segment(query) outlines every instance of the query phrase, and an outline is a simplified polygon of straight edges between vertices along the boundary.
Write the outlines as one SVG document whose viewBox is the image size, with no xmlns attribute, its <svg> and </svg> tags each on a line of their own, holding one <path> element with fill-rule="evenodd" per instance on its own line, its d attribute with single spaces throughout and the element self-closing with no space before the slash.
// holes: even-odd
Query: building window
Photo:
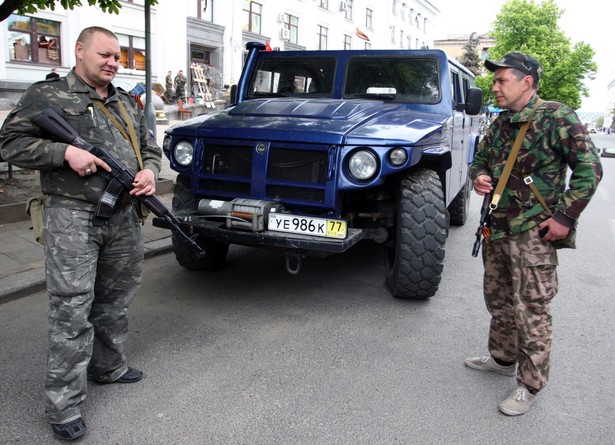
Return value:
<svg viewBox="0 0 615 445">
<path fill-rule="evenodd" d="M 390 25 L 390 35 L 391 43 L 395 43 L 395 37 L 396 31 L 395 26 Z"/>
<path fill-rule="evenodd" d="M 351 36 L 348 35 L 344 35 L 344 50 L 350 50 L 352 47 L 352 40 Z"/>
<path fill-rule="evenodd" d="M 283 28 L 289 30 L 290 35 L 289 42 L 294 44 L 298 44 L 298 17 L 288 14 L 284 14 Z"/>
<path fill-rule="evenodd" d="M 10 60 L 15 61 L 54 65 L 61 65 L 60 44 L 60 23 L 54 21 L 23 16 L 12 14 L 8 20 L 8 40 Z"/>
<path fill-rule="evenodd" d="M 213 0 L 197 0 L 197 13 L 196 17 L 201 20 L 213 22 Z"/>
<path fill-rule="evenodd" d="M 261 4 L 254 2 L 250 0 L 244 0 L 243 4 L 243 8 L 244 20 L 243 30 L 259 34 L 261 34 L 261 28 L 262 6 Z"/>
<path fill-rule="evenodd" d="M 402 30 L 400 30 L 400 48 L 403 48 L 404 42 L 404 31 Z"/>
<path fill-rule="evenodd" d="M 327 0 L 319 0 L 319 7 L 324 9 L 327 10 L 329 9 L 329 1 Z"/>
<path fill-rule="evenodd" d="M 396 15 L 397 9 L 397 0 L 392 0 L 392 11 L 393 15 Z"/>
<path fill-rule="evenodd" d="M 373 17 L 373 10 L 366 8 L 366 23 L 365 21 L 366 26 L 368 29 L 372 29 Z"/>
<path fill-rule="evenodd" d="M 141 37 L 138 37 L 121 34 L 117 34 L 121 49 L 120 64 L 123 68 L 145 71 L 145 39 Z"/>
<path fill-rule="evenodd" d="M 346 0 L 345 3 L 346 7 L 345 12 L 345 19 L 352 20 L 353 12 L 353 0 Z"/>
<path fill-rule="evenodd" d="M 318 50 L 326 50 L 327 48 L 328 29 L 327 28 L 322 26 L 318 26 Z"/>
<path fill-rule="evenodd" d="M 365 50 L 371 50 L 371 43 L 367 42 L 365 42 Z"/>
</svg>

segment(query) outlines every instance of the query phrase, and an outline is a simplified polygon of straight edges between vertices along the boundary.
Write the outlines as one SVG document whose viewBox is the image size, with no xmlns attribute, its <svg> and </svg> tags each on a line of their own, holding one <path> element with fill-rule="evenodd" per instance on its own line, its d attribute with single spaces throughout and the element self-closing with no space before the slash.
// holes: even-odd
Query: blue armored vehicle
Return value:
<svg viewBox="0 0 615 445">
<path fill-rule="evenodd" d="M 290 273 L 298 273 L 307 256 L 342 253 L 365 239 L 382 245 L 387 286 L 395 297 L 425 299 L 435 295 L 441 279 L 449 224 L 460 225 L 466 222 L 471 187 L 468 171 L 479 136 L 478 115 L 482 105 L 482 94 L 471 72 L 438 50 L 265 51 L 265 45 L 251 42 L 241 77 L 231 94 L 231 105 L 225 110 L 196 117 L 167 129 L 163 149 L 177 175 L 172 209 L 207 254 L 200 256 L 182 236 L 173 235 L 174 252 L 180 265 L 195 270 L 216 269 L 224 264 L 230 244 L 276 249 L 286 255 L 286 267 Z M 164 221 L 155 218 L 154 224 L 164 227 Z"/>
</svg>

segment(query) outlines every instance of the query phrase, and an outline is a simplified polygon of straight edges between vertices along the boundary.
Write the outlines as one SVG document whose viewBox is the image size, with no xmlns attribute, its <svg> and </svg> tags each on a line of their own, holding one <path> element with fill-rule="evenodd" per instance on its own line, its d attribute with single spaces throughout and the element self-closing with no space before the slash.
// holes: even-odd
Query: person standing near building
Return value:
<svg viewBox="0 0 615 445">
<path fill-rule="evenodd" d="M 186 98 L 186 94 L 185 90 L 186 84 L 186 78 L 183 73 L 183 70 L 179 70 L 174 80 L 176 95 L 177 99 L 185 102 Z"/>
<path fill-rule="evenodd" d="M 46 75 L 46 79 L 51 79 L 58 78 L 60 77 L 58 73 L 56 68 L 51 68 L 50 72 Z"/>
<path fill-rule="evenodd" d="M 154 194 L 157 176 L 161 167 L 161 151 L 149 133 L 144 115 L 130 95 L 112 84 L 118 70 L 121 51 L 117 36 L 109 30 L 96 26 L 83 29 L 75 45 L 76 65 L 67 75 L 53 82 L 43 81 L 32 85 L 7 117 L 0 133 L 0 151 L 3 158 L 21 167 L 40 170 L 42 188 L 45 195 L 45 258 L 46 280 L 49 297 L 49 345 L 45 386 L 45 409 L 55 437 L 72 441 L 87 432 L 82 413 L 88 379 L 100 383 L 132 383 L 140 380 L 144 373 L 126 364 L 125 347 L 128 334 L 127 311 L 141 284 L 143 257 L 142 225 L 144 216 L 135 202 L 135 196 Z M 101 203 L 108 181 L 97 172 L 111 169 L 103 160 L 80 148 L 58 141 L 31 121 L 47 108 L 55 109 L 89 143 L 103 147 L 134 173 L 133 190 L 120 196 L 110 217 L 98 218 L 97 206 Z M 135 132 L 135 146 L 123 135 Z"/>
<path fill-rule="evenodd" d="M 166 99 L 168 103 L 171 103 L 173 99 L 173 81 L 172 72 L 173 71 L 169 70 L 165 78 L 165 90 L 163 94 Z"/>
<path fill-rule="evenodd" d="M 542 68 L 535 58 L 522 53 L 514 52 L 505 55 L 502 61 L 485 60 L 485 67 L 494 73 L 492 91 L 499 107 L 505 109 L 490 126 L 478 147 L 471 169 L 474 189 L 480 195 L 490 194 L 500 180 L 512 146 L 523 122 L 529 122 L 526 134 L 499 203 L 490 216 L 491 236 L 483 241 L 484 278 L 483 283 L 484 298 L 491 317 L 488 342 L 488 355 L 466 359 L 464 363 L 470 368 L 516 377 L 517 387 L 498 407 L 502 413 L 512 416 L 525 414 L 533 406 L 537 395 L 546 385 L 549 378 L 552 327 L 550 305 L 558 290 L 556 267 L 558 263 L 554 242 L 565 239 L 592 197 L 602 176 L 602 169 L 598 152 L 584 126 L 572 109 L 558 102 L 542 102 L 537 93 Z M 572 170 L 571 180 L 566 184 L 568 167 Z"/>
</svg>

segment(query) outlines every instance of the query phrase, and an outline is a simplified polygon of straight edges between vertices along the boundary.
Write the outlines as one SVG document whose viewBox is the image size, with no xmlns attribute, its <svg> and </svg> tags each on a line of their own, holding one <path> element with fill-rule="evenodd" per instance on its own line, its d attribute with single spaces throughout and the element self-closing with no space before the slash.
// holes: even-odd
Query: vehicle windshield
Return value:
<svg viewBox="0 0 615 445">
<path fill-rule="evenodd" d="M 427 103 L 432 104 L 440 101 L 440 91 L 438 67 L 437 61 L 433 58 L 386 57 L 358 57 L 350 59 L 348 63 L 346 81 L 344 92 L 344 98 L 369 98 L 374 97 L 395 102 L 414 103 Z"/>
<path fill-rule="evenodd" d="M 332 97 L 336 64 L 336 59 L 331 57 L 301 58 L 292 57 L 286 58 L 279 58 L 264 58 L 259 61 L 255 74 L 251 80 L 251 85 L 247 94 L 247 98 L 280 97 L 290 96 L 313 97 Z"/>
<path fill-rule="evenodd" d="M 346 77 L 342 97 L 348 99 L 373 99 L 401 103 L 415 103 L 434 104 L 440 102 L 441 94 L 437 59 L 431 57 L 369 56 L 362 55 L 349 58 L 346 67 Z M 331 98 L 335 94 L 333 90 L 338 60 L 333 57 L 284 57 L 263 57 L 259 61 L 247 92 L 247 98 L 297 97 L 314 98 Z"/>
</svg>

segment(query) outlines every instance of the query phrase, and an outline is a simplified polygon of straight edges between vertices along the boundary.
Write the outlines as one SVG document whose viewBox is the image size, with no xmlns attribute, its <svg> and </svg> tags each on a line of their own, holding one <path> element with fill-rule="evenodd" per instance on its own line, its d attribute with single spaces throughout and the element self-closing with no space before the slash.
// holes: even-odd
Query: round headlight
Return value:
<svg viewBox="0 0 615 445">
<path fill-rule="evenodd" d="M 187 141 L 181 141 L 175 146 L 174 151 L 174 157 L 178 163 L 182 166 L 187 166 L 192 163 L 194 153 L 194 149 L 191 143 Z"/>
<path fill-rule="evenodd" d="M 171 137 L 169 135 L 165 135 L 162 147 L 164 151 L 168 153 L 168 152 L 170 148 L 171 141 Z"/>
<path fill-rule="evenodd" d="M 395 148 L 389 152 L 389 160 L 393 166 L 400 166 L 404 164 L 407 160 L 408 159 L 407 154 L 405 150 L 401 148 Z"/>
<path fill-rule="evenodd" d="M 348 168 L 350 173 L 355 179 L 364 181 L 373 177 L 377 170 L 377 165 L 378 167 L 376 156 L 372 153 L 368 151 L 356 151 L 350 158 L 348 162 Z"/>
</svg>

